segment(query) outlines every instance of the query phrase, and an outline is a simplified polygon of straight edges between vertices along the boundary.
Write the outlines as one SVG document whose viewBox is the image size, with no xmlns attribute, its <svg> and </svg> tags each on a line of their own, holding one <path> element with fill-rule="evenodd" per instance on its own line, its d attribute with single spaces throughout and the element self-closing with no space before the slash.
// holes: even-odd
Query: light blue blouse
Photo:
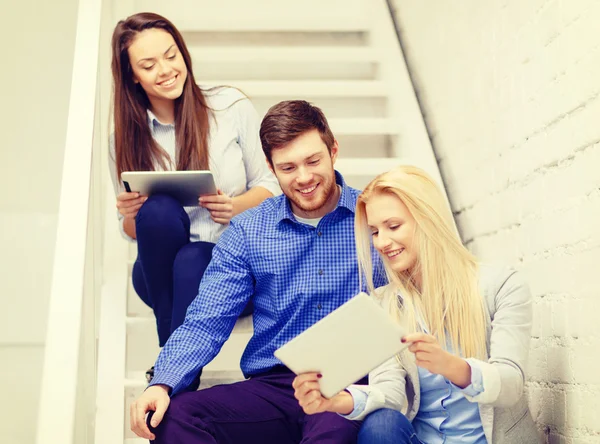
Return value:
<svg viewBox="0 0 600 444">
<path fill-rule="evenodd" d="M 471 368 L 471 384 L 463 389 L 457 386 L 441 375 L 434 374 L 423 368 L 418 368 L 421 401 L 418 412 L 412 423 L 417 436 L 425 444 L 487 444 L 479 412 L 478 404 L 468 401 L 465 395 L 475 396 L 484 391 L 482 372 L 476 360 L 466 359 Z M 341 415 L 351 419 L 357 417 L 365 410 L 368 394 L 354 387 L 347 388 L 354 400 L 354 410 L 348 415 Z M 448 346 L 448 351 L 452 354 L 452 348 Z"/>
</svg>

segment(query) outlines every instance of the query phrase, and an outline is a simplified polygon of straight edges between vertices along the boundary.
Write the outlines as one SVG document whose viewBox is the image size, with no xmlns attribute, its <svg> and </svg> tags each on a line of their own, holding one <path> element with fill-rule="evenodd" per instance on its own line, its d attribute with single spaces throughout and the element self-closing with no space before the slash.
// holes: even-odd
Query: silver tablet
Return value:
<svg viewBox="0 0 600 444">
<path fill-rule="evenodd" d="M 171 196 L 178 200 L 183 206 L 198 206 L 198 198 L 202 195 L 207 195 L 216 194 L 217 190 L 212 173 L 209 171 L 152 171 L 148 172 L 123 172 L 121 176 L 127 192 L 138 192 L 142 195 L 150 196 L 154 194 L 166 194 Z"/>
<path fill-rule="evenodd" d="M 405 331 L 366 293 L 361 293 L 349 301 L 275 351 L 274 355 L 294 373 L 319 372 L 323 377 L 319 380 L 320 390 L 324 397 L 330 398 L 365 376 L 372 370 L 404 349 L 408 344 L 400 343 Z"/>
</svg>

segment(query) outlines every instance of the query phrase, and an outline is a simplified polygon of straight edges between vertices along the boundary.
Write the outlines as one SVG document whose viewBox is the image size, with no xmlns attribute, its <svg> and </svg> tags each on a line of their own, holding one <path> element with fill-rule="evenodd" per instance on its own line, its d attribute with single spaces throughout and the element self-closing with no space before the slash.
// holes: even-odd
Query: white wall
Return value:
<svg viewBox="0 0 600 444">
<path fill-rule="evenodd" d="M 589 0 L 464 0 L 460 2 L 393 0 L 401 37 L 456 218 L 466 244 L 481 258 L 517 265 L 527 273 L 535 297 L 535 314 L 528 386 L 533 414 L 548 443 L 600 443 L 600 380 L 596 374 L 600 364 L 600 328 L 597 319 L 600 297 L 600 105 L 600 2 Z"/>
<path fill-rule="evenodd" d="M 0 76 L 2 86 L 0 120 L 2 143 L 0 150 L 0 255 L 0 379 L 3 383 L 0 410 L 1 442 L 9 444 L 31 443 L 34 439 L 44 342 L 60 183 L 66 128 L 66 120 L 70 88 L 77 4 L 75 0 L 52 2 L 35 0 L 31 2 L 12 2 L 2 8 L 2 26 L 0 32 L 3 49 Z"/>
</svg>

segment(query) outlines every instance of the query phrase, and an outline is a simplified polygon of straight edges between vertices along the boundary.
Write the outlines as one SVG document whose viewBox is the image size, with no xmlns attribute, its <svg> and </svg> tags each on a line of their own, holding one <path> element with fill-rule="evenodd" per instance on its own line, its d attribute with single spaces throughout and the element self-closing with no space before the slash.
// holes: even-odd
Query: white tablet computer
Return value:
<svg viewBox="0 0 600 444">
<path fill-rule="evenodd" d="M 142 172 L 123 172 L 121 177 L 127 192 L 138 192 L 142 195 L 150 196 L 154 194 L 166 194 L 171 196 L 178 200 L 183 206 L 198 206 L 198 198 L 202 195 L 216 194 L 217 191 L 212 173 L 209 171 L 146 171 Z"/>
<path fill-rule="evenodd" d="M 372 370 L 404 349 L 408 344 L 401 343 L 401 338 L 406 332 L 366 293 L 361 293 L 349 301 L 275 351 L 274 355 L 295 373 L 318 372 L 323 375 L 319 381 L 320 390 L 324 397 L 330 398 L 368 374 Z"/>
</svg>

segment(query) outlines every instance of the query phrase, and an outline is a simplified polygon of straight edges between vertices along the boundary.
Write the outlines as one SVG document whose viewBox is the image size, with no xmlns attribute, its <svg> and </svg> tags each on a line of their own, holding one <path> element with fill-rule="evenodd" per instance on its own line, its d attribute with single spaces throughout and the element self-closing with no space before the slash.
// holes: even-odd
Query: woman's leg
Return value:
<svg viewBox="0 0 600 444">
<path fill-rule="evenodd" d="M 208 266 L 212 257 L 212 251 L 214 244 L 207 242 L 192 242 L 182 248 L 177 254 L 173 267 L 173 310 L 171 328 L 171 332 L 175 331 L 184 321 L 188 307 L 198 294 L 199 285 L 206 269 Z M 244 309 L 240 317 L 249 316 L 253 311 L 253 304 L 251 300 Z"/>
<path fill-rule="evenodd" d="M 203 275 L 210 262 L 212 255 L 213 243 L 205 242 L 192 242 L 181 248 L 177 254 L 173 266 L 173 307 L 171 327 L 172 332 L 178 328 L 183 323 L 188 307 L 198 294 L 199 285 Z"/>
<path fill-rule="evenodd" d="M 132 281 L 134 289 L 136 293 L 140 298 L 143 302 L 151 308 L 153 308 L 152 302 L 149 297 L 145 282 L 145 279 L 140 261 L 138 256 L 133 266 L 132 275 Z"/>
<path fill-rule="evenodd" d="M 159 341 L 161 347 L 165 344 L 170 335 L 173 309 L 173 265 L 178 252 L 184 246 L 189 243 L 190 220 L 180 203 L 167 195 L 156 195 L 150 197 L 140 209 L 136 217 L 136 232 L 138 247 L 137 271 L 134 265 L 134 286 L 142 299 L 153 308 L 156 318 Z"/>
<path fill-rule="evenodd" d="M 421 444 L 409 420 L 401 413 L 395 410 L 389 409 L 381 409 L 375 411 L 366 417 L 360 429 L 358 436 L 358 444 Z"/>
</svg>

